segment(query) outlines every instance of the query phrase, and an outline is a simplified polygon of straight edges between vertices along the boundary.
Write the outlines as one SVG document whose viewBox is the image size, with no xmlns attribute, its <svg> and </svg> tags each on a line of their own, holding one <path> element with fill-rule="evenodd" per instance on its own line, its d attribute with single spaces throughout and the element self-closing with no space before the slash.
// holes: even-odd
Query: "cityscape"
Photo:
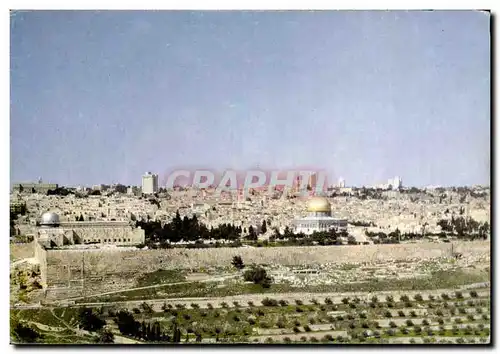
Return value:
<svg viewBox="0 0 500 354">
<path fill-rule="evenodd" d="M 306 344 L 351 345 L 438 344 L 491 345 L 491 228 L 489 72 L 489 15 L 476 11 L 292 11 L 288 12 L 216 11 L 27 11 L 11 14 L 10 336 L 11 345 L 40 344 L 281 345 Z M 401 44 L 409 38 L 409 55 Z M 367 53 L 381 63 L 374 65 Z"/>
</svg>

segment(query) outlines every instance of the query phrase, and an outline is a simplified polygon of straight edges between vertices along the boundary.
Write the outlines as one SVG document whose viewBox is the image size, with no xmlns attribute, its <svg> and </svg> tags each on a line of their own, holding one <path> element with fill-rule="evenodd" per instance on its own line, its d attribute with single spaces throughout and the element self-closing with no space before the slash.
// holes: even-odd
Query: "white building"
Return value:
<svg viewBox="0 0 500 354">
<path fill-rule="evenodd" d="M 150 172 L 145 172 L 147 173 L 143 176 L 142 177 L 142 193 L 145 194 L 153 194 L 158 192 L 158 176 L 157 174 L 153 174 Z"/>
<path fill-rule="evenodd" d="M 340 179 L 339 177 L 338 186 L 340 188 L 344 188 L 345 186 L 345 180 L 341 177 Z"/>
<path fill-rule="evenodd" d="M 326 198 L 314 197 L 307 204 L 307 208 L 308 214 L 305 218 L 297 219 L 293 221 L 295 233 L 302 233 L 309 235 L 315 232 L 330 231 L 328 230 L 334 229 L 340 231 L 346 231 L 348 222 L 344 219 L 332 218 L 331 205 Z"/>
</svg>

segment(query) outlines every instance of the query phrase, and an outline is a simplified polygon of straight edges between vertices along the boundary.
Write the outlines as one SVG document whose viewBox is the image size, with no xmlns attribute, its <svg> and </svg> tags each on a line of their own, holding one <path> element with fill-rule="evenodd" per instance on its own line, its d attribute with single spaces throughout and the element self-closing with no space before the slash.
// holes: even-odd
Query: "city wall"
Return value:
<svg viewBox="0 0 500 354">
<path fill-rule="evenodd" d="M 135 279 L 143 273 L 153 272 L 159 269 L 195 269 L 230 265 L 233 256 L 240 255 L 245 263 L 295 265 L 308 265 L 324 263 L 345 263 L 378 262 L 415 259 L 421 260 L 452 256 L 452 252 L 458 252 L 467 258 L 488 258 L 490 254 L 490 243 L 486 241 L 471 242 L 445 243 L 428 243 L 381 245 L 349 246 L 288 247 L 252 248 L 175 249 L 155 250 L 126 249 L 106 250 L 46 250 L 44 265 L 49 297 L 60 297 L 63 293 L 78 296 L 94 294 L 100 292 L 129 288 L 135 286 Z"/>
</svg>

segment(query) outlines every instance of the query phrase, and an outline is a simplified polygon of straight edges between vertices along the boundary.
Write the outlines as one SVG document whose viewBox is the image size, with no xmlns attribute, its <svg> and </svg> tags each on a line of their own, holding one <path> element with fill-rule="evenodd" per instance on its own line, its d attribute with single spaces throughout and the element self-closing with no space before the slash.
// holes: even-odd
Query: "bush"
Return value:
<svg viewBox="0 0 500 354">
<path fill-rule="evenodd" d="M 253 301 L 248 301 L 247 303 L 249 307 L 253 307 L 254 305 Z"/>
<path fill-rule="evenodd" d="M 355 303 L 349 303 L 349 307 L 352 309 L 356 309 L 356 307 L 357 307 Z"/>
<path fill-rule="evenodd" d="M 434 335 L 434 331 L 429 327 L 428 327 L 424 329 L 426 330 L 424 331 L 428 334 L 426 335 L 432 336 Z"/>
<path fill-rule="evenodd" d="M 342 300 L 341 300 L 343 304 L 348 304 L 349 302 L 349 298 L 345 297 L 346 298 L 342 298 Z"/>
<path fill-rule="evenodd" d="M 441 296 L 442 299 L 446 301 L 450 299 L 449 295 L 445 293 L 442 293 Z"/>
<path fill-rule="evenodd" d="M 385 299 L 386 299 L 386 302 L 390 303 L 394 302 L 394 300 L 393 296 L 389 295 L 387 295 Z"/>
<path fill-rule="evenodd" d="M 405 306 L 403 307 L 410 308 L 413 306 L 411 302 L 407 302 L 403 305 Z"/>
<path fill-rule="evenodd" d="M 478 295 L 477 291 L 473 290 L 469 292 L 470 296 L 473 298 L 477 298 L 478 296 Z"/>
<path fill-rule="evenodd" d="M 398 312 L 398 316 L 401 317 L 405 317 L 405 315 L 404 311 L 400 310 Z"/>
<path fill-rule="evenodd" d="M 482 319 L 486 321 L 489 320 L 489 316 L 487 314 L 483 314 L 482 317 Z"/>
<path fill-rule="evenodd" d="M 304 327 L 304 331 L 309 332 L 311 331 L 311 327 L 310 329 L 309 325 L 305 325 Z"/>
<path fill-rule="evenodd" d="M 369 324 L 366 322 L 362 322 L 361 327 L 366 329 L 370 328 Z"/>
<path fill-rule="evenodd" d="M 306 342 L 307 341 L 307 337 L 305 336 L 301 336 L 300 339 L 301 342 Z"/>
<path fill-rule="evenodd" d="M 188 321 L 192 318 L 191 317 L 190 315 L 186 313 L 187 314 L 183 314 L 183 318 L 187 321 Z"/>
<path fill-rule="evenodd" d="M 423 301 L 423 298 L 421 294 L 416 294 L 415 296 L 414 294 L 414 299 L 419 302 Z"/>
<path fill-rule="evenodd" d="M 437 310 L 436 313 L 436 315 L 442 317 L 444 315 L 442 311 L 441 310 Z"/>
<path fill-rule="evenodd" d="M 375 328 L 380 329 L 381 327 L 380 323 L 377 321 L 375 321 L 374 324 Z"/>
<path fill-rule="evenodd" d="M 296 308 L 296 312 L 301 313 L 305 311 L 301 308 L 301 307 L 297 306 Z"/>
<path fill-rule="evenodd" d="M 235 307 L 239 307 L 239 302 L 237 301 L 233 301 L 234 308 Z"/>
<path fill-rule="evenodd" d="M 362 319 L 366 319 L 367 318 L 367 314 L 363 312 L 361 312 L 360 314 L 359 312 L 359 317 Z"/>
<path fill-rule="evenodd" d="M 389 324 L 390 327 L 393 328 L 397 328 L 398 327 L 396 323 L 394 321 L 390 321 Z"/>
<path fill-rule="evenodd" d="M 476 313 L 481 314 L 483 313 L 483 309 L 479 307 L 477 308 L 476 309 Z"/>
<path fill-rule="evenodd" d="M 410 316 L 413 317 L 417 317 L 417 315 L 415 311 L 410 311 Z"/>
<path fill-rule="evenodd" d="M 385 311 L 384 314 L 385 317 L 390 318 L 392 317 L 392 313 L 389 311 Z"/>
<path fill-rule="evenodd" d="M 272 337 L 267 337 L 265 341 L 265 343 L 273 343 L 274 341 Z"/>
<path fill-rule="evenodd" d="M 286 326 L 285 322 L 281 319 L 279 319 L 276 324 L 277 327 L 281 329 L 285 328 Z"/>
<path fill-rule="evenodd" d="M 279 301 L 279 305 L 283 307 L 284 307 L 288 306 L 288 302 L 287 301 L 282 299 L 282 300 Z"/>
<path fill-rule="evenodd" d="M 295 300 L 296 305 L 300 306 L 304 304 L 303 303 L 301 300 L 297 299 L 298 300 Z"/>
<path fill-rule="evenodd" d="M 313 325 L 317 322 L 316 321 L 314 318 L 310 318 L 309 320 L 310 324 L 314 324 Z"/>
<path fill-rule="evenodd" d="M 323 311 L 323 312 L 327 310 L 327 309 L 324 305 L 320 305 L 319 309 L 321 310 L 319 311 Z"/>
<path fill-rule="evenodd" d="M 226 302 L 222 302 L 221 305 L 222 308 L 228 308 L 229 306 Z"/>
<path fill-rule="evenodd" d="M 354 329 L 357 327 L 355 322 L 352 322 L 349 324 L 349 328 Z"/>
<path fill-rule="evenodd" d="M 313 336 L 311 337 L 310 338 L 310 342 L 316 343 L 320 341 L 315 337 Z"/>
<path fill-rule="evenodd" d="M 335 340 L 334 339 L 332 335 L 328 334 L 323 337 L 323 341 L 327 342 L 331 342 Z"/>
<path fill-rule="evenodd" d="M 468 299 L 467 304 L 469 307 L 474 307 L 475 305 L 474 301 L 473 300 L 469 300 Z"/>
<path fill-rule="evenodd" d="M 410 344 L 416 344 L 416 342 L 414 338 L 411 338 L 409 341 Z"/>
<path fill-rule="evenodd" d="M 265 315 L 264 311 L 262 309 L 258 309 L 257 311 L 257 315 L 262 317 L 263 316 Z"/>
<path fill-rule="evenodd" d="M 473 331 L 473 328 L 469 325 L 467 325 L 464 329 L 463 327 L 463 331 L 462 329 L 464 335 L 471 335 Z"/>
<path fill-rule="evenodd" d="M 405 321 L 406 325 L 406 326 L 410 327 L 414 325 L 412 321 L 409 319 Z"/>
<path fill-rule="evenodd" d="M 435 296 L 431 295 L 428 295 L 428 299 L 431 301 L 434 301 L 435 300 Z"/>
<path fill-rule="evenodd" d="M 301 332 L 299 328 L 296 326 L 293 328 L 293 331 L 296 333 L 300 333 Z"/>
<path fill-rule="evenodd" d="M 400 332 L 404 335 L 408 335 L 409 333 L 409 332 L 408 328 L 404 327 L 400 329 Z"/>
<path fill-rule="evenodd" d="M 405 295 L 403 295 L 400 297 L 400 301 L 403 302 L 409 302 L 410 300 L 409 296 Z"/>
<path fill-rule="evenodd" d="M 455 318 L 454 322 L 458 324 L 461 324 L 462 323 L 462 319 L 460 318 Z"/>
<path fill-rule="evenodd" d="M 391 329 L 388 329 L 384 332 L 389 336 L 394 336 L 396 335 L 396 331 L 394 329 L 390 328 Z"/>
<path fill-rule="evenodd" d="M 458 299 L 463 299 L 464 297 L 462 293 L 463 292 L 457 291 L 455 293 L 455 297 Z"/>
<path fill-rule="evenodd" d="M 372 296 L 371 300 L 373 303 L 377 303 L 378 302 L 378 298 L 375 294 L 374 296 Z"/>
<path fill-rule="evenodd" d="M 318 300 L 314 298 L 311 300 L 311 302 L 312 304 L 317 305 L 319 304 Z"/>
<path fill-rule="evenodd" d="M 465 308 L 460 308 L 459 311 L 460 314 L 467 314 L 467 312 Z"/>
<path fill-rule="evenodd" d="M 272 280 L 267 274 L 266 270 L 263 268 L 259 266 L 255 266 L 250 269 L 244 272 L 243 276 L 245 281 L 250 281 L 254 283 L 255 284 L 259 284 L 266 288 L 270 287 Z"/>
<path fill-rule="evenodd" d="M 247 320 L 247 321 L 250 325 L 254 325 L 256 324 L 256 320 L 252 317 L 249 317 Z"/>
<path fill-rule="evenodd" d="M 263 306 L 267 306 L 272 307 L 278 306 L 278 301 L 274 299 L 268 298 L 266 298 L 261 302 Z"/>
<path fill-rule="evenodd" d="M 444 324 L 444 320 L 441 318 L 440 318 L 437 320 L 440 325 L 443 325 Z"/>
<path fill-rule="evenodd" d="M 191 305 L 190 306 L 194 309 L 199 309 L 200 306 L 199 305 L 195 303 L 191 303 Z"/>
<path fill-rule="evenodd" d="M 422 322 L 422 325 L 427 326 L 429 326 L 430 325 L 428 320 L 426 319 L 425 318 Z"/>
<path fill-rule="evenodd" d="M 413 329 L 416 334 L 420 334 L 422 332 L 422 328 L 419 326 L 415 326 Z"/>
<path fill-rule="evenodd" d="M 338 320 L 336 321 L 343 321 L 344 319 L 345 318 L 341 315 L 337 315 L 336 319 Z"/>
<path fill-rule="evenodd" d="M 441 326 L 439 328 L 439 335 L 444 336 L 446 334 L 446 330 L 445 327 Z"/>
<path fill-rule="evenodd" d="M 325 298 L 324 303 L 327 305 L 332 305 L 333 303 L 333 302 L 330 298 L 326 297 L 328 298 Z"/>
<path fill-rule="evenodd" d="M 208 303 L 207 306 L 208 309 L 213 309 L 213 305 L 210 303 Z"/>
</svg>

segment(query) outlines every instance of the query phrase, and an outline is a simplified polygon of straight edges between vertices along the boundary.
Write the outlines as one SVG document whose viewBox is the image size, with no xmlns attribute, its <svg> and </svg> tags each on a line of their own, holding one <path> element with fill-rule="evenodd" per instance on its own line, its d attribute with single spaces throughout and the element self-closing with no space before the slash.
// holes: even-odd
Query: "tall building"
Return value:
<svg viewBox="0 0 500 354">
<path fill-rule="evenodd" d="M 340 188 L 344 188 L 345 186 L 345 180 L 341 177 L 340 179 L 339 177 L 338 186 Z"/>
<path fill-rule="evenodd" d="M 158 192 L 158 176 L 157 174 L 153 174 L 150 172 L 145 172 L 147 173 L 143 176 L 142 177 L 142 193 L 145 194 L 153 194 Z"/>
</svg>

